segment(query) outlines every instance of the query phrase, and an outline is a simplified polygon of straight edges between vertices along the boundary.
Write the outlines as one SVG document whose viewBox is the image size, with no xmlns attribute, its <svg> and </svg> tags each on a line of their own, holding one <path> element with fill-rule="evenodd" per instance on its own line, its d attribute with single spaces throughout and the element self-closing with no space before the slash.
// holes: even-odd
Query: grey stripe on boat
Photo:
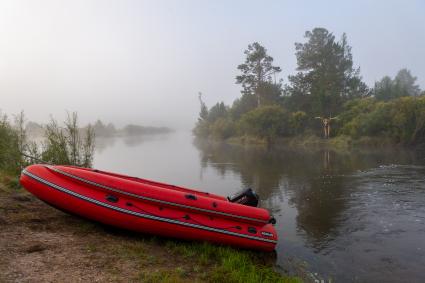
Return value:
<svg viewBox="0 0 425 283">
<path fill-rule="evenodd" d="M 58 173 L 85 183 L 98 187 L 111 191 L 122 194 L 149 201 L 170 205 L 199 211 L 231 217 L 258 222 L 265 224 L 269 222 L 254 218 L 243 216 L 213 210 L 195 207 L 186 205 L 157 199 L 143 196 L 132 193 L 126 192 L 122 190 L 97 183 L 93 181 L 88 180 L 53 167 L 54 166 L 44 166 L 47 168 Z"/>
<path fill-rule="evenodd" d="M 224 230 L 207 226 L 184 222 L 172 219 L 165 218 L 147 214 L 137 212 L 114 206 L 80 194 L 53 183 L 42 178 L 27 171 L 28 170 L 23 170 L 21 173 L 59 191 L 73 196 L 97 205 L 108 208 L 113 210 L 132 215 L 148 219 L 153 220 L 175 224 L 189 227 L 196 228 L 219 233 L 240 237 L 249 239 L 272 243 L 277 243 L 277 241 L 238 233 Z"/>
</svg>

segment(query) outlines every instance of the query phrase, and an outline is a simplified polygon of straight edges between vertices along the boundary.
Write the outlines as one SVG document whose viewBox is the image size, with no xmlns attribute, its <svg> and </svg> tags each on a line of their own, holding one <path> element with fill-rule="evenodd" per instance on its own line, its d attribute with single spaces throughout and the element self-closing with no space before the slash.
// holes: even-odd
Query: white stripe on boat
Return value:
<svg viewBox="0 0 425 283">
<path fill-rule="evenodd" d="M 23 169 L 22 174 L 26 175 L 48 186 L 60 191 L 89 202 L 104 207 L 109 208 L 113 210 L 132 215 L 148 219 L 153 220 L 190 227 L 192 228 L 196 228 L 219 233 L 240 237 L 249 239 L 272 243 L 277 243 L 277 241 L 238 233 L 202 225 L 184 222 L 176 220 L 165 218 L 147 214 L 137 212 L 114 206 L 110 204 L 102 202 L 98 200 L 82 195 L 46 180 Z"/>
<path fill-rule="evenodd" d="M 243 216 L 208 209 L 195 207 L 187 205 L 166 201 L 148 197 L 142 196 L 137 194 L 131 193 L 115 188 L 100 184 L 90 180 L 85 179 L 67 172 L 65 172 L 52 166 L 44 166 L 47 168 L 58 173 L 80 181 L 101 188 L 118 193 L 123 194 L 137 198 L 149 201 L 170 205 L 194 210 L 231 217 L 258 222 L 265 224 L 269 222 L 260 219 Z"/>
</svg>

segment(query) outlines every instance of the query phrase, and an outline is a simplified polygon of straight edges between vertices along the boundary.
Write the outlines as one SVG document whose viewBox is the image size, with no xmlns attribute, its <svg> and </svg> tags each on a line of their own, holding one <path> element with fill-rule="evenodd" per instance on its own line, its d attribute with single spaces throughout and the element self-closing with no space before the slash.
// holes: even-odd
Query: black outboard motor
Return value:
<svg viewBox="0 0 425 283">
<path fill-rule="evenodd" d="M 249 206 L 257 207 L 258 206 L 259 196 L 250 188 L 243 190 L 231 196 L 227 197 L 227 198 L 230 202 L 237 203 Z"/>
</svg>

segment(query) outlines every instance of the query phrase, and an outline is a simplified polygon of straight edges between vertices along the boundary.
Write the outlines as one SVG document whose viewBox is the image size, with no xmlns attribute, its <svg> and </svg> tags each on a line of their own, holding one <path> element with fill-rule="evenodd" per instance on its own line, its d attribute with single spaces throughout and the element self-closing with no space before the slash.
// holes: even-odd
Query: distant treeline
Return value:
<svg viewBox="0 0 425 283">
<path fill-rule="evenodd" d="M 95 137 L 123 135 L 136 135 L 165 133 L 172 130 L 164 127 L 146 127 L 135 125 L 128 125 L 123 128 L 118 130 L 110 123 L 105 125 L 99 120 L 92 126 L 91 124 L 81 127 L 78 121 L 78 116 L 76 112 L 68 113 L 64 122 L 60 123 L 52 117 L 48 123 L 41 125 L 34 122 L 27 122 L 23 112 L 15 115 L 11 118 L 0 112 L 0 176 L 4 173 L 12 175 L 18 174 L 22 168 L 31 164 L 43 162 L 54 164 L 73 165 L 87 167 L 92 167 L 95 147 Z M 33 137 L 41 137 L 38 141 Z"/>
<path fill-rule="evenodd" d="M 108 123 L 106 126 L 101 120 L 97 120 L 93 126 L 96 134 L 96 136 L 102 137 L 121 136 L 131 136 L 142 135 L 159 134 L 168 133 L 172 131 L 170 128 L 164 127 L 143 126 L 139 125 L 129 124 L 120 129 L 116 129 L 116 127 L 112 123 Z"/>
<path fill-rule="evenodd" d="M 96 137 L 103 137 L 126 136 L 144 135 L 157 134 L 168 133 L 172 131 L 170 128 L 164 127 L 160 127 L 144 126 L 129 124 L 120 129 L 117 129 L 114 124 L 110 123 L 106 124 L 100 120 L 97 120 L 92 126 Z M 45 128 L 44 126 L 34 122 L 28 122 L 26 126 L 26 130 L 29 135 L 39 136 L 43 134 Z M 87 126 L 80 129 L 84 131 Z"/>
<path fill-rule="evenodd" d="M 250 44 L 244 52 L 246 60 L 236 68 L 240 73 L 236 78 L 236 83 L 242 85 L 241 96 L 230 106 L 220 102 L 209 108 L 205 105 L 200 92 L 199 97 L 201 108 L 198 120 L 194 129 L 194 134 L 199 137 L 209 137 L 217 139 L 226 139 L 234 137 L 251 137 L 271 143 L 280 137 L 323 135 L 324 124 L 331 129 L 330 136 L 339 136 L 355 140 L 364 137 L 384 138 L 400 144 L 416 144 L 425 142 L 425 94 L 416 83 L 416 79 L 407 68 L 400 70 L 393 78 L 386 76 L 369 88 L 363 81 L 358 68 L 354 67 L 353 56 L 345 33 L 338 41 L 333 34 L 324 28 L 316 28 L 305 33 L 305 43 L 295 43 L 295 53 L 297 61 L 297 73 L 288 77 L 288 82 L 284 84 L 282 80 L 276 81 L 276 74 L 281 73 L 281 67 L 273 65 L 273 59 L 267 52 L 266 48 L 256 42 Z"/>
</svg>

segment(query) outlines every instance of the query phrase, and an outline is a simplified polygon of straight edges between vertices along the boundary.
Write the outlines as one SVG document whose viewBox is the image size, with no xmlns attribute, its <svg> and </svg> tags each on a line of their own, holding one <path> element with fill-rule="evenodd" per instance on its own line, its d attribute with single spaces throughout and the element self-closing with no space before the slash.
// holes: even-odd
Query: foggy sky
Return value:
<svg viewBox="0 0 425 283">
<path fill-rule="evenodd" d="M 78 112 L 83 123 L 100 119 L 118 124 L 131 123 L 191 128 L 196 120 L 199 108 L 197 93 L 201 90 L 209 107 L 220 99 L 229 104 L 240 95 L 240 86 L 235 84 L 236 66 L 244 61 L 243 51 L 250 42 L 257 41 L 264 45 L 275 59 L 275 63 L 283 69 L 281 76 L 287 83 L 286 76 L 294 73 L 296 65 L 294 42 L 304 42 L 303 33 L 316 27 L 325 27 L 339 38 L 346 31 L 356 67 L 360 66 L 362 75 L 369 86 L 385 75 L 394 76 L 399 69 L 408 67 L 417 78 L 421 88 L 425 88 L 425 1 L 200 1 L 126 1 L 122 0 L 22 1 L 0 1 L 0 110 L 10 114 L 24 110 L 29 120 L 46 122 L 50 114 L 62 120 L 66 110 Z"/>
</svg>

